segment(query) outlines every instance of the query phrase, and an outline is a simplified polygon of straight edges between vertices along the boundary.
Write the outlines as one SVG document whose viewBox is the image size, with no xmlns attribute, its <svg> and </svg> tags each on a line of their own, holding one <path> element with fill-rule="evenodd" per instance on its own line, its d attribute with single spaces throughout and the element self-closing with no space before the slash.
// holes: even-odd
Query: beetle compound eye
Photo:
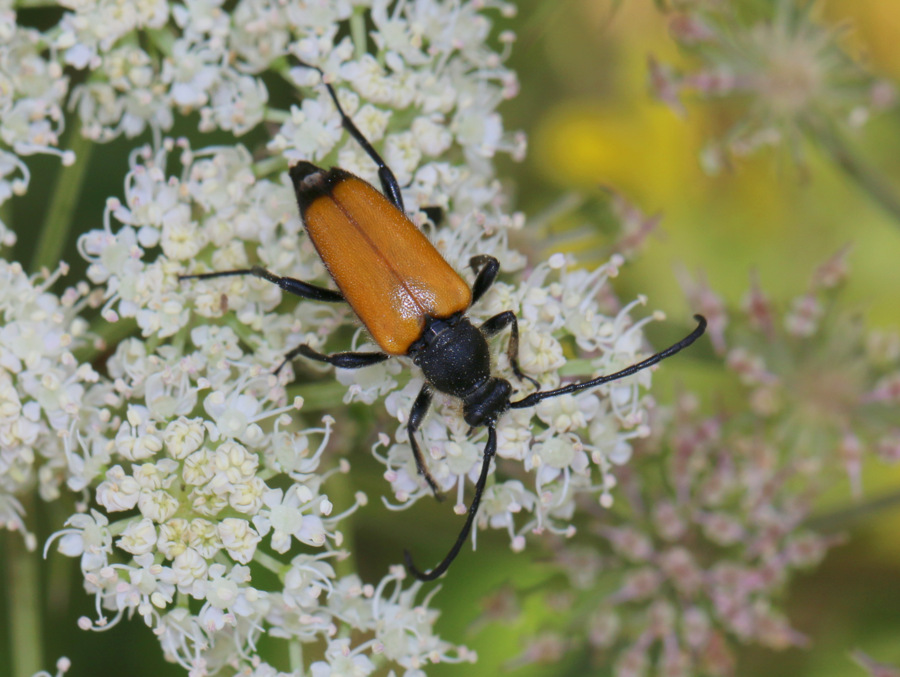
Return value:
<svg viewBox="0 0 900 677">
<path fill-rule="evenodd" d="M 472 529 L 497 447 L 496 421 L 509 409 L 534 406 L 542 400 L 590 389 L 644 370 L 688 347 L 705 332 L 706 320 L 697 314 L 698 327 L 682 340 L 659 353 L 614 374 L 529 395 L 511 403 L 512 383 L 493 375 L 487 339 L 508 329 L 507 357 L 516 380 L 539 386 L 536 380 L 522 372 L 518 359 L 519 338 L 517 318 L 512 311 L 502 312 L 475 327 L 464 314 L 493 284 L 500 270 L 497 259 L 488 255 L 473 256 L 468 264 L 476 276 L 472 287 L 455 271 L 405 213 L 401 189 L 392 171 L 342 108 L 332 84 L 324 83 L 345 128 L 377 166 L 381 190 L 341 168 L 323 169 L 305 161 L 292 166 L 290 174 L 304 226 L 337 289 L 278 275 L 261 267 L 180 276 L 182 280 L 248 275 L 274 283 L 285 291 L 311 301 L 348 304 L 381 351 L 322 354 L 303 344 L 288 352 L 275 372 L 297 357 L 324 362 L 344 369 L 364 368 L 396 356 L 410 356 L 421 368 L 426 381 L 413 404 L 406 427 L 418 473 L 436 497 L 441 498 L 441 487 L 428 468 L 416 438 L 436 391 L 461 400 L 466 422 L 473 427 L 486 427 L 488 432 L 475 492 L 462 528 L 447 556 L 429 572 L 418 570 L 408 552 L 404 553 L 410 574 L 421 580 L 435 580 L 449 568 Z M 425 210 L 435 222 L 437 215 Z M 300 64 L 320 72 L 316 66 Z"/>
</svg>

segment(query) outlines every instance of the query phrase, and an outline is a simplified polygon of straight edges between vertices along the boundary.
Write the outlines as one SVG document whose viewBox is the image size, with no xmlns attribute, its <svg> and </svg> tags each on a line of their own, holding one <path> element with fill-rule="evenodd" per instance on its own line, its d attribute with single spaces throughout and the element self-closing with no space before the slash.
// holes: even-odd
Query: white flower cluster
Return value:
<svg viewBox="0 0 900 677">
<path fill-rule="evenodd" d="M 337 328 L 356 325 L 345 307 L 303 301 L 285 310 L 279 287 L 249 276 L 179 282 L 178 275 L 261 265 L 280 274 L 327 284 L 327 276 L 302 228 L 284 168 L 299 159 L 340 166 L 375 183 L 376 167 L 347 133 L 313 63 L 333 82 L 342 105 L 395 171 L 407 206 L 451 264 L 462 272 L 474 254 L 491 254 L 508 273 L 525 265 L 508 240 L 524 219 L 508 213 L 490 160 L 498 151 L 521 155 L 525 140 L 504 131 L 496 106 L 517 91 L 516 77 L 502 65 L 513 37 L 502 33 L 491 48 L 489 11 L 512 12 L 512 5 L 495 1 L 383 0 L 295 3 L 239 0 L 229 12 L 216 0 L 171 5 L 161 0 L 71 0 L 57 25 L 43 32 L 18 27 L 12 11 L 0 12 L 0 60 L 13 76 L 0 83 L 0 201 L 27 188 L 28 173 L 20 155 L 54 151 L 66 104 L 76 110 L 82 134 L 98 142 L 151 129 L 155 143 L 133 151 L 122 197 L 108 199 L 102 225 L 78 240 L 95 293 L 84 282 L 58 299 L 16 265 L 3 264 L 0 297 L 0 519 L 16 528 L 25 528 L 16 495 L 37 480 L 48 501 L 63 481 L 85 500 L 49 545 L 80 561 L 86 588 L 96 599 L 97 616 L 81 625 L 100 629 L 137 613 L 156 633 L 167 655 L 197 676 L 228 668 L 246 675 L 279 675 L 255 650 L 262 632 L 291 642 L 294 673 L 365 676 L 380 668 L 418 677 L 426 664 L 474 659 L 474 655 L 433 635 L 437 614 L 417 599 L 420 583 L 404 588 L 405 572 L 396 567 L 376 586 L 336 572 L 331 563 L 355 554 L 342 551 L 341 523 L 366 501 L 362 494 L 333 506 L 328 487 L 345 483 L 349 466 L 325 454 L 335 420 L 299 431 L 295 414 L 305 403 L 288 392 L 291 368 L 272 374 L 284 353 L 302 342 L 327 352 L 348 348 L 327 339 Z M 570 534 L 575 492 L 592 491 L 608 507 L 615 482 L 610 467 L 629 458 L 631 438 L 647 433 L 638 386 L 650 382 L 647 373 L 574 398 L 566 395 L 505 416 L 498 428 L 498 458 L 511 479 L 488 486 L 477 526 L 505 529 L 518 550 L 531 530 Z M 565 257 L 555 255 L 518 286 L 498 282 L 472 311 L 477 321 L 510 309 L 520 317 L 520 366 L 546 388 L 559 385 L 561 374 L 609 373 L 634 362 L 643 352 L 640 328 L 612 298 L 605 284 L 622 262 L 617 258 L 593 273 L 569 271 Z M 395 444 L 383 435 L 375 450 L 401 508 L 430 494 L 416 476 L 403 425 L 422 378 L 400 359 L 336 376 L 348 387 L 345 400 L 387 398 L 387 407 L 401 422 Z M 430 467 L 443 490 L 456 492 L 459 507 L 482 462 L 483 434 L 470 435 L 454 403 L 439 399 L 422 431 Z M 109 323 L 133 317 L 143 337 L 123 340 L 98 371 L 74 358 L 71 348 L 88 328 L 76 315 L 89 301 Z M 200 129 L 243 133 L 265 121 L 276 125 L 264 159 L 238 144 L 197 150 L 186 140 L 165 137 L 177 116 L 198 111 Z M 270 107 L 267 85 L 273 78 L 303 93 L 302 103 L 283 111 Z M 418 210 L 436 205 L 447 213 L 446 225 L 438 229 Z M 91 72 L 70 90 L 66 69 Z M 498 373 L 513 376 L 504 351 L 498 350 Z M 322 660 L 302 659 L 305 644 L 316 644 Z M 568 363 L 565 354 L 582 351 L 592 358 Z M 0 225 L 0 244 L 12 241 Z"/>
<path fill-rule="evenodd" d="M 541 402 L 535 409 L 511 411 L 499 421 L 497 457 L 517 462 L 507 468 L 517 478 L 497 482 L 488 488 L 476 519 L 479 526 L 507 530 L 515 551 L 524 548 L 526 533 L 548 531 L 571 536 L 576 493 L 588 491 L 598 494 L 604 508 L 612 505 L 613 466 L 626 462 L 631 454 L 630 439 L 648 434 L 639 386 L 649 386 L 650 372 L 642 372 L 634 377 L 585 393 L 555 397 Z M 619 256 L 592 272 L 568 270 L 565 256 L 553 255 L 547 263 L 538 265 L 518 287 L 498 282 L 472 310 L 473 319 L 481 320 L 511 308 L 519 317 L 520 365 L 525 373 L 538 379 L 543 390 L 560 386 L 560 369 L 567 365 L 563 345 L 569 343 L 596 357 L 577 366 L 578 373 L 610 374 L 642 359 L 642 322 L 632 324 L 627 313 L 643 299 L 609 313 L 599 294 L 621 264 Z M 464 513 L 466 480 L 476 480 L 480 469 L 485 434 L 472 435 L 459 415 L 457 404 L 447 397 L 441 408 L 443 415 L 428 417 L 423 429 L 431 472 L 441 489 L 457 497 L 456 512 Z M 388 410 L 400 420 L 395 443 L 383 435 L 373 451 L 386 468 L 398 504 L 389 506 L 400 510 L 431 493 L 418 479 L 404 423 L 423 380 L 414 377 L 404 388 L 386 397 Z M 504 351 L 497 359 L 499 371 L 517 385 Z M 338 378 L 347 383 L 356 373 L 339 370 Z M 365 399 L 367 391 L 357 382 L 358 391 L 348 393 Z M 373 383 L 369 390 L 373 396 L 382 384 Z M 530 487 L 521 481 L 527 476 Z"/>
<path fill-rule="evenodd" d="M 72 454 L 79 443 L 77 431 L 95 428 L 101 424 L 99 410 L 82 407 L 84 403 L 104 396 L 96 387 L 100 375 L 88 364 L 79 364 L 72 351 L 85 344 L 86 322 L 77 315 L 89 301 L 87 283 L 69 289 L 61 298 L 46 291 L 66 269 L 61 268 L 54 274 L 29 277 L 19 264 L 0 260 L 0 527 L 22 531 L 30 548 L 35 548 L 34 538 L 27 530 L 20 498 L 37 486 L 42 500 L 52 501 L 59 497 L 62 486 L 67 480 L 71 489 L 78 491 L 84 486 L 75 476 L 79 470 Z"/>
<path fill-rule="evenodd" d="M 322 427 L 295 430 L 293 413 L 304 405 L 300 397 L 285 405 L 285 390 L 257 356 L 244 353 L 237 333 L 228 326 L 198 326 L 181 332 L 173 342 L 153 349 L 136 337 L 121 342 L 106 363 L 105 376 L 73 411 L 94 425 L 71 424 L 77 444 L 66 449 L 71 483 L 90 488 L 94 509 L 74 515 L 47 545 L 79 560 L 87 591 L 96 598 L 97 619 L 80 621 L 83 628 L 105 628 L 137 613 L 155 631 L 168 657 L 196 675 L 213 674 L 228 664 L 270 675 L 254 648 L 263 632 L 297 643 L 326 643 L 326 664 L 337 670 L 347 662 L 363 676 L 376 668 L 372 657 L 412 671 L 431 662 L 470 660 L 475 656 L 438 639 L 431 630 L 437 614 L 415 600 L 421 583 L 404 589 L 405 571 L 396 568 L 376 587 L 364 584 L 354 575 L 338 577 L 330 561 L 345 558 L 339 525 L 367 500 L 358 492 L 352 505 L 334 505 L 324 490 L 350 470 L 346 461 L 327 471 L 322 462 L 334 421 L 326 415 Z M 111 281 L 117 258 L 114 235 L 91 268 L 91 276 Z M 134 254 L 148 227 L 122 227 L 124 240 L 136 242 L 117 262 L 140 261 Z M 150 304 L 145 298 L 124 293 L 119 285 L 118 306 Z M 103 238 L 93 233 L 84 238 L 86 250 Z M 149 331 L 161 335 L 166 325 L 156 323 Z M 284 562 L 278 555 L 305 550 Z M 325 668 L 313 662 L 313 675 Z M 130 279 L 137 282 L 143 272 L 134 272 Z M 274 575 L 279 586 L 266 582 Z M 149 265 L 148 277 L 158 273 Z"/>
</svg>

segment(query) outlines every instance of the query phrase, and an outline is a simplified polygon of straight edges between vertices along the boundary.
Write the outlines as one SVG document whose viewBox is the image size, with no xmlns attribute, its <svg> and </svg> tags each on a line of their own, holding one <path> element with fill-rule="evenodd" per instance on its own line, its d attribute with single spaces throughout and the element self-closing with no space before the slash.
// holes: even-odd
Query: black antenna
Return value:
<svg viewBox="0 0 900 677">
<path fill-rule="evenodd" d="M 615 373 L 585 382 L 572 384 L 552 391 L 537 392 L 510 404 L 510 408 L 523 408 L 532 406 L 545 399 L 587 389 L 631 375 L 656 364 L 689 346 L 705 332 L 707 325 L 706 318 L 698 314 L 693 317 L 699 324 L 688 336 L 664 350 L 640 362 Z M 403 551 L 407 568 L 414 577 L 422 581 L 431 581 L 439 577 L 446 571 L 457 556 L 469 534 L 478 510 L 485 486 L 490 463 L 495 454 L 497 442 L 494 424 L 488 424 L 488 438 L 483 454 L 483 462 L 474 497 L 469 509 L 466 521 L 454 545 L 442 561 L 430 571 L 426 573 L 419 570 L 414 564 L 408 550 Z"/>
<path fill-rule="evenodd" d="M 412 557 L 408 550 L 404 551 L 406 566 L 413 576 L 422 581 L 433 581 L 445 572 L 456 557 L 469 534 L 480 504 L 488 473 L 490 463 L 496 452 L 497 442 L 494 424 L 488 424 L 488 439 L 483 454 L 483 462 L 481 472 L 476 485 L 475 495 L 469 508 L 466 521 L 454 545 L 444 559 L 429 572 L 423 573 L 413 565 Z"/>
<path fill-rule="evenodd" d="M 615 373 L 599 377 L 589 381 L 571 384 L 554 390 L 536 392 L 518 401 L 509 403 L 511 408 L 523 408 L 535 405 L 542 400 L 595 387 L 599 385 L 626 377 L 652 366 L 686 348 L 699 338 L 706 331 L 707 321 L 702 315 L 697 314 L 693 317 L 698 323 L 698 327 L 682 340 L 662 351 L 640 362 Z"/>
</svg>

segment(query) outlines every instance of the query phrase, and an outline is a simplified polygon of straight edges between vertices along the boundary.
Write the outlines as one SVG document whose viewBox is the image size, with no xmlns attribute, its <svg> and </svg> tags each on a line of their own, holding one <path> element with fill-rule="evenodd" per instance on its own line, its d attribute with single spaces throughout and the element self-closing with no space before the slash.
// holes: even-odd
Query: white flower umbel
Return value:
<svg viewBox="0 0 900 677">
<path fill-rule="evenodd" d="M 60 297 L 47 291 L 68 268 L 63 264 L 55 273 L 28 277 L 18 263 L 8 263 L 0 258 L 0 527 L 23 532 L 30 550 L 38 545 L 27 529 L 20 499 L 36 487 L 43 501 L 55 501 L 68 478 L 71 489 L 83 486 L 76 476 L 84 469 L 70 455 L 88 431 L 105 428 L 102 400 L 109 389 L 90 365 L 77 363 L 73 350 L 86 345 L 87 322 L 79 317 L 79 312 L 88 302 L 88 286 L 84 283 L 69 289 Z"/>
<path fill-rule="evenodd" d="M 605 508 L 612 504 L 611 489 L 616 485 L 610 469 L 629 460 L 632 438 L 648 434 L 638 385 L 649 386 L 650 375 L 647 371 L 590 392 L 547 399 L 534 409 L 507 413 L 498 426 L 498 457 L 521 462 L 508 471 L 518 478 L 500 481 L 487 490 L 476 523 L 508 531 L 514 550 L 524 548 L 524 535 L 546 529 L 571 536 L 575 494 L 580 491 L 596 492 Z M 564 358 L 563 343 L 575 343 L 596 355 L 578 365 L 571 373 L 596 375 L 615 372 L 648 356 L 642 351 L 640 327 L 644 322 L 632 323 L 627 315 L 635 303 L 619 309 L 599 292 L 607 293 L 606 280 L 618 273 L 619 257 L 590 274 L 568 270 L 567 260 L 559 254 L 535 268 L 518 288 L 497 282 L 471 311 L 474 318 L 483 319 L 503 310 L 512 310 L 519 316 L 520 364 L 525 373 L 539 380 L 544 390 L 560 386 L 560 368 L 574 366 Z M 429 417 L 422 429 L 431 470 L 441 488 L 457 498 L 456 512 L 465 512 L 465 487 L 478 475 L 485 435 L 472 436 L 459 415 L 457 404 L 446 398 L 441 416 Z M 386 474 L 401 508 L 431 493 L 418 478 L 407 439 L 406 418 L 421 382 L 415 381 L 387 398 L 389 411 L 400 420 L 393 445 L 383 437 L 375 447 L 375 456 L 387 466 Z M 519 388 L 525 388 L 512 374 L 504 351 L 497 360 L 501 373 Z M 532 473 L 525 485 L 523 470 Z"/>
<path fill-rule="evenodd" d="M 344 168 L 378 184 L 377 167 L 343 128 L 322 77 L 397 174 L 409 213 L 456 269 L 466 275 L 471 256 L 496 256 L 505 275 L 525 268 L 525 258 L 510 245 L 525 217 L 509 213 L 491 160 L 499 152 L 521 157 L 525 139 L 505 130 L 496 106 L 517 92 L 517 78 L 503 65 L 514 36 L 494 33 L 492 20 L 514 12 L 510 3 L 425 0 L 283 3 L 240 0 L 227 10 L 220 2 L 67 2 L 58 23 L 45 31 L 18 27 L 11 11 L 0 12 L 0 55 L 12 74 L 0 83 L 0 203 L 28 189 L 30 173 L 22 158 L 34 152 L 57 153 L 67 165 L 75 158 L 55 148 L 69 110 L 82 137 L 99 142 L 151 132 L 153 143 L 133 149 L 120 194 L 108 198 L 101 224 L 78 239 L 89 279 L 58 298 L 47 293 L 52 277 L 27 278 L 19 265 L 0 263 L 0 521 L 24 530 L 20 493 L 37 484 L 48 501 L 64 487 L 80 493 L 77 511 L 47 545 L 79 560 L 87 592 L 95 597 L 95 613 L 79 625 L 100 630 L 137 614 L 157 634 L 166 656 L 197 676 L 221 671 L 275 675 L 256 648 L 263 632 L 291 643 L 292 674 L 423 674 L 427 664 L 475 659 L 433 634 L 437 613 L 398 567 L 372 585 L 351 572 L 364 553 L 341 551 L 348 519 L 367 499 L 347 488 L 349 467 L 327 448 L 341 414 L 311 419 L 292 383 L 292 366 L 273 373 L 285 353 L 302 342 L 327 352 L 363 347 L 367 339 L 346 307 L 285 299 L 279 287 L 249 276 L 180 281 L 180 275 L 261 265 L 280 274 L 330 285 L 324 267 L 303 232 L 286 168 L 299 160 Z M 506 530 L 516 551 L 526 548 L 526 534 L 546 530 L 571 536 L 575 492 L 589 492 L 610 505 L 614 466 L 629 459 L 631 439 L 645 433 L 640 387 L 650 384 L 646 371 L 630 380 L 504 415 L 497 428 L 500 473 L 489 480 L 476 527 Z M 592 273 L 577 271 L 559 254 L 531 270 L 523 282 L 499 281 L 471 311 L 475 323 L 509 309 L 519 316 L 521 368 L 548 389 L 564 378 L 612 372 L 645 356 L 640 330 L 605 285 L 622 263 L 616 258 Z M 422 377 L 406 359 L 337 374 L 348 401 L 376 402 L 380 397 L 400 423 L 396 437 L 380 436 L 388 483 L 403 509 L 430 493 L 415 473 L 404 426 Z M 470 434 L 454 402 L 438 397 L 421 433 L 434 478 L 463 508 L 481 462 L 485 433 Z M 133 318 L 139 333 L 112 345 L 96 370 L 73 357 L 75 346 L 98 358 L 106 346 L 83 340 L 87 327 L 77 313 L 90 302 L 109 324 Z M 239 135 L 268 124 L 269 142 L 251 151 L 235 141 L 207 148 L 165 134 L 188 113 L 200 130 Z M 500 338 L 495 368 L 521 392 L 532 386 L 514 379 Z M 436 205 L 445 212 L 439 228 L 426 217 Z M 12 234 L 0 224 L 0 246 L 12 244 Z M 277 110 L 272 101 L 293 101 Z"/>
</svg>

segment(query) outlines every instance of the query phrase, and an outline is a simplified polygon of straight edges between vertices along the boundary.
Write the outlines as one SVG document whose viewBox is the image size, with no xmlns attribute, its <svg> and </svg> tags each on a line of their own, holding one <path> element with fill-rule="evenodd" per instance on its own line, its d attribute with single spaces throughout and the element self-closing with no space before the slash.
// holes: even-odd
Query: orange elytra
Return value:
<svg viewBox="0 0 900 677">
<path fill-rule="evenodd" d="M 290 174 L 296 188 L 305 227 L 318 253 L 341 293 L 382 351 L 392 356 L 406 355 L 414 342 L 422 337 L 427 317 L 445 319 L 468 309 L 472 296 L 469 286 L 445 260 L 418 228 L 382 194 L 368 183 L 340 169 L 323 172 L 310 163 L 301 163 L 291 168 Z"/>
</svg>

